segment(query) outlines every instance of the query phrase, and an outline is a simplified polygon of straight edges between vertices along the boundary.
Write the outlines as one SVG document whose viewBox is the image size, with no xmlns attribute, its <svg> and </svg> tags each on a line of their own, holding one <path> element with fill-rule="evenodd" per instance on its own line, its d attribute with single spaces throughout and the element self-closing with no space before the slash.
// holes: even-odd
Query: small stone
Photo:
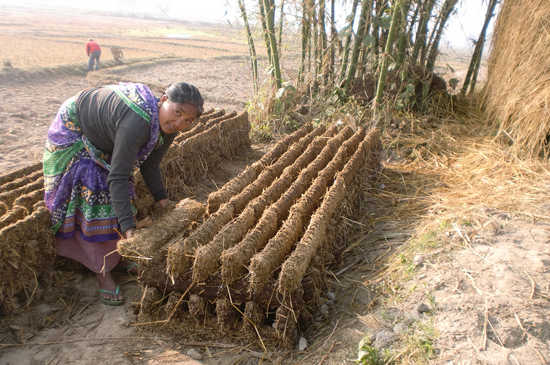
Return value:
<svg viewBox="0 0 550 365">
<path fill-rule="evenodd" d="M 323 316 L 328 317 L 329 313 L 329 309 L 327 304 L 325 303 L 323 303 L 320 307 L 320 312 Z"/>
<path fill-rule="evenodd" d="M 417 311 L 420 313 L 425 313 L 429 311 L 430 310 L 429 306 L 424 303 L 420 303 L 417 308 Z"/>
<path fill-rule="evenodd" d="M 387 347 L 391 345 L 395 339 L 395 335 L 391 332 L 386 330 L 382 330 L 376 334 L 376 338 L 373 344 L 373 347 L 379 350 Z"/>
<path fill-rule="evenodd" d="M 385 184 L 379 184 L 378 188 L 381 190 L 384 190 L 385 188 Z"/>
<path fill-rule="evenodd" d="M 53 308 L 49 305 L 45 303 L 41 304 L 36 308 L 39 313 L 44 316 L 48 316 L 53 312 Z"/>
<path fill-rule="evenodd" d="M 421 266 L 425 261 L 424 257 L 421 255 L 415 255 L 413 259 L 413 264 L 416 266 Z"/>
<path fill-rule="evenodd" d="M 193 348 L 192 348 L 188 350 L 186 354 L 187 356 L 192 358 L 196 360 L 202 360 L 203 357 L 201 353 L 195 349 Z"/>
<path fill-rule="evenodd" d="M 333 292 L 328 292 L 327 294 L 327 298 L 331 301 L 335 301 L 336 297 L 336 294 Z"/>
<path fill-rule="evenodd" d="M 406 332 L 408 329 L 407 325 L 406 325 L 403 323 L 397 323 L 393 328 L 393 332 L 396 334 L 400 334 Z"/>
<path fill-rule="evenodd" d="M 422 273 L 423 274 L 420 274 L 418 278 L 421 279 L 422 279 L 426 278 L 426 274 Z"/>
<path fill-rule="evenodd" d="M 304 337 L 300 337 L 299 339 L 298 348 L 299 351 L 303 351 L 308 347 L 308 343 L 306 339 Z"/>
</svg>

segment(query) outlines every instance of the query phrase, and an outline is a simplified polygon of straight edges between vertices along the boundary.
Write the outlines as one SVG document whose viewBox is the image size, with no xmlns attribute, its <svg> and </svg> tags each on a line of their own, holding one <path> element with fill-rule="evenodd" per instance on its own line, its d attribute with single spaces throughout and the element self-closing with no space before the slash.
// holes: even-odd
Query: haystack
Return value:
<svg viewBox="0 0 550 365">
<path fill-rule="evenodd" d="M 484 103 L 490 119 L 501 133 L 509 137 L 513 152 L 529 156 L 542 156 L 547 159 L 550 155 L 548 140 L 550 133 L 550 110 L 548 100 L 550 96 L 550 36 L 548 30 L 548 15 L 550 11 L 550 2 L 534 0 L 505 0 L 495 25 L 493 40 L 493 47 L 488 64 L 488 77 L 484 95 Z"/>
</svg>

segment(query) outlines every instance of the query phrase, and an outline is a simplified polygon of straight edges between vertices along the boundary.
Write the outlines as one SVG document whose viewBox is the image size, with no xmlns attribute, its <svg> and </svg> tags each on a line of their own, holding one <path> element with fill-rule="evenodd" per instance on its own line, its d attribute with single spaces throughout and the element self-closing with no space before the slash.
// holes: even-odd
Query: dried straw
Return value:
<svg viewBox="0 0 550 365">
<path fill-rule="evenodd" d="M 548 30 L 548 15 L 550 11 L 550 2 L 537 0 L 505 0 L 495 25 L 492 53 L 488 65 L 488 78 L 484 98 L 487 111 L 491 121 L 499 128 L 499 132 L 509 136 L 513 153 L 518 154 L 523 153 L 530 157 L 542 155 L 547 159 L 550 155 L 547 139 L 550 129 L 550 75 L 547 71 L 550 67 L 550 34 Z"/>
</svg>

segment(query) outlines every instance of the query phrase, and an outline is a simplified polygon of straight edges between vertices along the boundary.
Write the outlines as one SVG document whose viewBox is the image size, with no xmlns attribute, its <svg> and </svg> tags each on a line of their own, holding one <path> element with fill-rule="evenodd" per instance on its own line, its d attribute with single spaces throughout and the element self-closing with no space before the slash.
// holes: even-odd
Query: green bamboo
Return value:
<svg viewBox="0 0 550 365">
<path fill-rule="evenodd" d="M 298 74 L 298 83 L 301 84 L 304 80 L 304 75 L 306 67 L 306 57 L 307 53 L 311 29 L 311 22 L 309 17 L 310 9 L 309 0 L 303 0 L 302 5 L 302 19 L 301 23 L 302 29 L 301 59 Z"/>
<path fill-rule="evenodd" d="M 400 68 L 403 62 L 407 43 L 407 32 L 405 31 L 407 23 L 407 16 L 409 12 L 412 0 L 405 0 L 404 5 L 401 11 L 400 18 L 401 19 L 400 24 L 402 24 L 401 31 L 399 38 L 399 42 L 397 50 L 396 61 L 396 69 Z"/>
<path fill-rule="evenodd" d="M 380 33 L 383 32 L 382 28 L 379 24 L 385 8 L 387 4 L 387 0 L 376 0 L 376 10 L 375 17 L 373 20 L 373 29 L 371 34 L 373 38 L 373 42 L 372 49 L 373 57 L 372 72 L 375 73 L 378 68 L 379 62 L 379 48 L 381 43 L 381 37 Z"/>
<path fill-rule="evenodd" d="M 258 82 L 258 77 L 257 58 L 253 38 L 250 29 L 245 7 L 243 0 L 238 0 L 239 5 L 243 19 L 249 47 L 249 52 L 250 56 L 252 73 L 253 79 L 253 87 L 254 91 L 258 91 L 259 87 Z"/>
<path fill-rule="evenodd" d="M 340 83 L 344 79 L 348 65 L 349 53 L 352 36 L 353 30 L 352 32 L 356 11 L 356 9 L 358 4 L 358 0 L 353 0 L 352 5 L 351 13 L 348 17 L 349 21 L 350 34 L 346 38 L 346 42 L 344 48 L 344 53 L 341 60 L 340 76 Z"/>
<path fill-rule="evenodd" d="M 268 57 L 269 65 L 271 68 L 273 65 L 271 51 L 270 47 L 270 43 L 267 24 L 266 19 L 266 13 L 264 4 L 264 0 L 259 0 L 260 18 L 261 23 L 263 31 L 263 36 L 266 49 Z"/>
<path fill-rule="evenodd" d="M 488 9 L 485 17 L 484 24 L 474 50 L 468 70 L 467 74 L 460 92 L 463 95 L 465 95 L 471 80 L 470 95 L 474 92 L 478 73 L 481 62 L 482 54 L 487 32 L 488 26 L 491 20 L 494 15 L 494 10 L 499 0 L 490 0 L 488 5 Z"/>
<path fill-rule="evenodd" d="M 275 5 L 273 0 L 263 0 L 265 9 L 265 15 L 268 31 L 269 38 L 271 49 L 272 61 L 272 65 L 274 70 L 275 78 L 277 89 L 280 89 L 282 86 L 281 73 L 280 71 L 279 56 L 277 47 L 277 43 L 275 35 L 274 18 Z"/>
<path fill-rule="evenodd" d="M 427 99 L 429 90 L 430 89 L 433 72 L 438 51 L 439 43 L 446 23 L 458 1 L 459 0 L 445 0 L 439 15 L 440 20 L 438 29 L 433 43 L 430 49 L 426 64 L 426 79 L 423 85 L 423 91 L 422 96 L 424 102 Z"/>
<path fill-rule="evenodd" d="M 350 62 L 350 65 L 347 73 L 346 80 L 344 88 L 348 92 L 351 86 L 351 81 L 355 75 L 357 60 L 358 60 L 360 48 L 363 43 L 363 38 L 364 38 L 367 27 L 368 20 L 370 20 L 370 13 L 372 9 L 372 4 L 374 0 L 369 1 L 367 0 L 363 0 L 361 8 L 361 12 L 358 27 L 358 29 Z"/>
<path fill-rule="evenodd" d="M 428 22 L 432 11 L 435 4 L 435 0 L 426 0 L 422 6 L 417 33 L 415 40 L 413 49 L 411 59 L 412 64 L 416 64 L 421 51 L 422 47 L 425 47 L 426 42 L 427 28 Z"/>
<path fill-rule="evenodd" d="M 331 30 L 331 34 L 329 52 L 329 56 L 327 68 L 328 70 L 327 79 L 332 79 L 334 72 L 334 68 L 336 53 L 336 45 L 338 41 L 337 31 L 335 25 L 335 0 L 331 0 L 330 24 Z"/>
<path fill-rule="evenodd" d="M 325 60 L 325 56 L 327 48 L 327 42 L 325 22 L 325 0 L 319 0 L 318 23 L 318 35 L 317 64 L 317 77 L 323 75 L 323 72 Z"/>
<path fill-rule="evenodd" d="M 361 48 L 356 68 L 356 77 L 359 78 L 363 78 L 364 74 L 366 70 L 366 65 L 368 60 L 369 48 L 362 44 Z"/>
<path fill-rule="evenodd" d="M 320 72 L 320 64 L 319 60 L 320 54 L 319 56 L 320 51 L 319 42 L 320 42 L 319 37 L 319 24 L 317 14 L 316 7 L 312 7 L 312 20 L 313 42 L 311 46 L 313 49 L 313 61 L 314 65 L 312 73 L 314 73 L 313 80 L 312 91 L 313 93 L 317 92 L 318 88 L 318 80 L 317 76 Z"/>
<path fill-rule="evenodd" d="M 280 9 L 280 15 L 278 29 L 279 30 L 278 35 L 278 45 L 279 49 L 281 49 L 282 43 L 283 25 L 284 19 L 284 8 L 285 0 L 281 0 Z"/>
<path fill-rule="evenodd" d="M 385 54 L 382 61 L 375 102 L 373 107 L 374 109 L 374 116 L 373 116 L 375 127 L 378 122 L 380 109 L 385 86 L 388 66 L 390 58 L 389 56 L 392 52 L 393 45 L 395 37 L 396 30 L 397 26 L 398 28 L 401 9 L 403 4 L 403 0 L 401 0 L 396 2 L 393 11 L 392 20 L 386 43 L 385 50 Z"/>
<path fill-rule="evenodd" d="M 421 47 L 420 58 L 420 65 L 424 67 L 426 64 L 426 62 L 428 54 L 428 50 L 431 49 L 433 44 L 435 40 L 435 36 L 439 27 L 439 25 L 441 21 L 441 17 L 438 17 L 431 33 L 428 41 L 426 45 Z"/>
<path fill-rule="evenodd" d="M 407 33 L 408 33 L 409 44 L 413 44 L 414 43 L 413 36 L 414 32 L 413 32 L 419 12 L 420 7 L 421 9 L 422 4 L 421 0 L 417 0 L 415 10 L 412 17 L 408 27 Z"/>
</svg>

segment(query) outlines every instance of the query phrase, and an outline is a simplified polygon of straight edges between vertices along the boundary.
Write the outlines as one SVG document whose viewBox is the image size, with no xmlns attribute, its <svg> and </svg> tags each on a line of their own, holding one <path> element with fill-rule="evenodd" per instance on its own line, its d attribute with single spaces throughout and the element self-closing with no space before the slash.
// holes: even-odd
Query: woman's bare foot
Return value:
<svg viewBox="0 0 550 365">
<path fill-rule="evenodd" d="M 100 292 L 100 295 L 104 298 L 111 301 L 119 301 L 124 300 L 124 297 L 120 291 L 116 295 L 117 289 L 117 285 L 114 280 L 110 272 L 104 273 L 106 274 L 101 273 L 97 273 L 96 275 L 98 283 L 99 289 L 107 291 L 111 293 L 104 292 Z"/>
</svg>

